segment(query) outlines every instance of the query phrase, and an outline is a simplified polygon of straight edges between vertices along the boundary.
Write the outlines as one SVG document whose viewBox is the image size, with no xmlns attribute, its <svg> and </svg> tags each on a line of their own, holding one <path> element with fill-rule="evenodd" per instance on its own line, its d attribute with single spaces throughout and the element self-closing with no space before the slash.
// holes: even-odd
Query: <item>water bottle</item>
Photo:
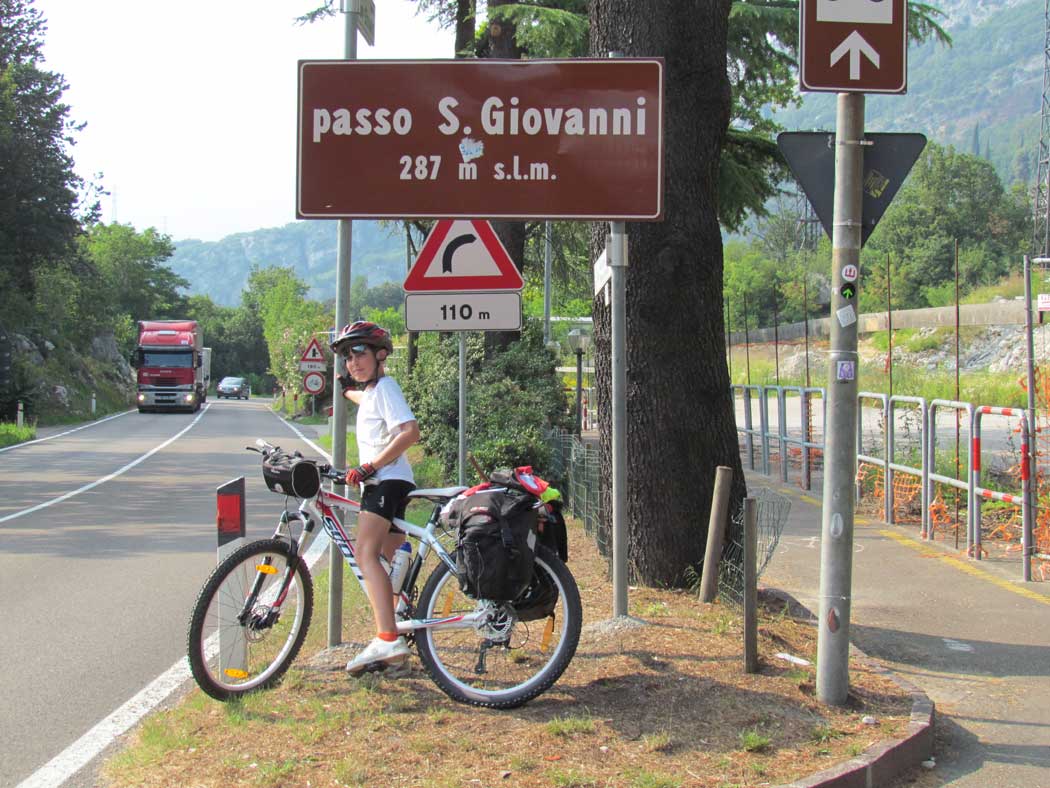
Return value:
<svg viewBox="0 0 1050 788">
<path fill-rule="evenodd" d="M 404 581 L 411 560 L 412 548 L 410 542 L 406 541 L 398 548 L 391 561 L 390 578 L 393 593 L 398 594 Z"/>
</svg>

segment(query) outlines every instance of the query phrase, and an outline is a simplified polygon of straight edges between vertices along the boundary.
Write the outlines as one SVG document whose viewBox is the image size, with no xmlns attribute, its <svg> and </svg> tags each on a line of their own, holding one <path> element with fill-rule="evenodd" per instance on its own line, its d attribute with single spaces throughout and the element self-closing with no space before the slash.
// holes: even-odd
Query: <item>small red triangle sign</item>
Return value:
<svg viewBox="0 0 1050 788">
<path fill-rule="evenodd" d="M 301 357 L 301 361 L 325 361 L 325 356 L 316 338 L 313 338 L 302 355 Z"/>
<path fill-rule="evenodd" d="M 494 291 L 519 290 L 523 287 L 523 278 L 487 220 L 446 220 L 438 221 L 426 239 L 419 255 L 403 284 L 403 290 L 410 292 Z"/>
</svg>

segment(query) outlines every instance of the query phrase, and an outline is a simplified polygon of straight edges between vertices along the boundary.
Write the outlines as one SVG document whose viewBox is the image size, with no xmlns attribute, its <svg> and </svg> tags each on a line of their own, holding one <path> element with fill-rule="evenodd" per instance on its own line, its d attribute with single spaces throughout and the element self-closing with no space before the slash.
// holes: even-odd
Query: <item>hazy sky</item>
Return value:
<svg viewBox="0 0 1050 788">
<path fill-rule="evenodd" d="M 317 0 L 35 0 L 48 22 L 44 51 L 48 69 L 63 74 L 70 86 L 64 95 L 74 121 L 87 123 L 72 151 L 78 173 L 87 180 L 102 172 L 101 183 L 111 194 L 103 199 L 103 220 L 130 223 L 140 230 L 153 226 L 177 239 L 217 240 L 225 235 L 294 222 L 295 173 L 296 61 L 343 58 L 345 17 L 332 18 L 303 27 L 292 22 L 298 14 L 322 4 Z M 417 59 L 448 58 L 453 55 L 453 35 L 417 16 L 412 0 L 376 0 L 375 48 L 358 37 L 358 58 Z"/>
</svg>

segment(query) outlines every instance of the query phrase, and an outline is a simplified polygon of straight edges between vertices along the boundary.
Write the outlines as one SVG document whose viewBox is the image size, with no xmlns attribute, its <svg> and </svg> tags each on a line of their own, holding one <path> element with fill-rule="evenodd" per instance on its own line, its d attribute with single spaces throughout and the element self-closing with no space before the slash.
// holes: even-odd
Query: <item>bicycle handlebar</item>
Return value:
<svg viewBox="0 0 1050 788">
<path fill-rule="evenodd" d="M 256 440 L 256 446 L 246 446 L 244 449 L 260 453 L 265 460 L 275 456 L 279 457 L 284 453 L 279 446 L 272 445 L 260 438 Z M 316 463 L 320 475 L 324 478 L 332 480 L 339 484 L 346 485 L 346 471 L 340 471 L 332 468 L 331 464 L 323 463 Z M 303 454 L 296 449 L 290 456 L 296 458 L 303 458 Z"/>
</svg>

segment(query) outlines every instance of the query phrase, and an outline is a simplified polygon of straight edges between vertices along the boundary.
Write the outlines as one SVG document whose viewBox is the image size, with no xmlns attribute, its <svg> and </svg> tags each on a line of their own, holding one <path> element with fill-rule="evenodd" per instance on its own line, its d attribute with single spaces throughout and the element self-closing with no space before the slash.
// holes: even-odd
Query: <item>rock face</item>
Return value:
<svg viewBox="0 0 1050 788">
<path fill-rule="evenodd" d="M 120 353 L 114 336 L 110 333 L 93 338 L 90 347 L 90 352 L 93 358 L 112 364 L 117 370 L 121 378 L 134 379 L 134 372 L 127 360 Z"/>
<path fill-rule="evenodd" d="M 111 400 L 114 390 L 124 392 L 129 403 L 135 389 L 135 374 L 129 363 L 122 355 L 112 334 L 94 337 L 86 349 L 88 355 L 95 363 L 85 363 L 84 348 L 60 347 L 48 339 L 10 332 L 13 366 L 17 371 L 12 390 L 0 393 L 12 408 L 15 399 L 25 401 L 34 412 L 71 412 L 87 414 L 90 407 L 91 393 L 105 390 Z"/>
</svg>

